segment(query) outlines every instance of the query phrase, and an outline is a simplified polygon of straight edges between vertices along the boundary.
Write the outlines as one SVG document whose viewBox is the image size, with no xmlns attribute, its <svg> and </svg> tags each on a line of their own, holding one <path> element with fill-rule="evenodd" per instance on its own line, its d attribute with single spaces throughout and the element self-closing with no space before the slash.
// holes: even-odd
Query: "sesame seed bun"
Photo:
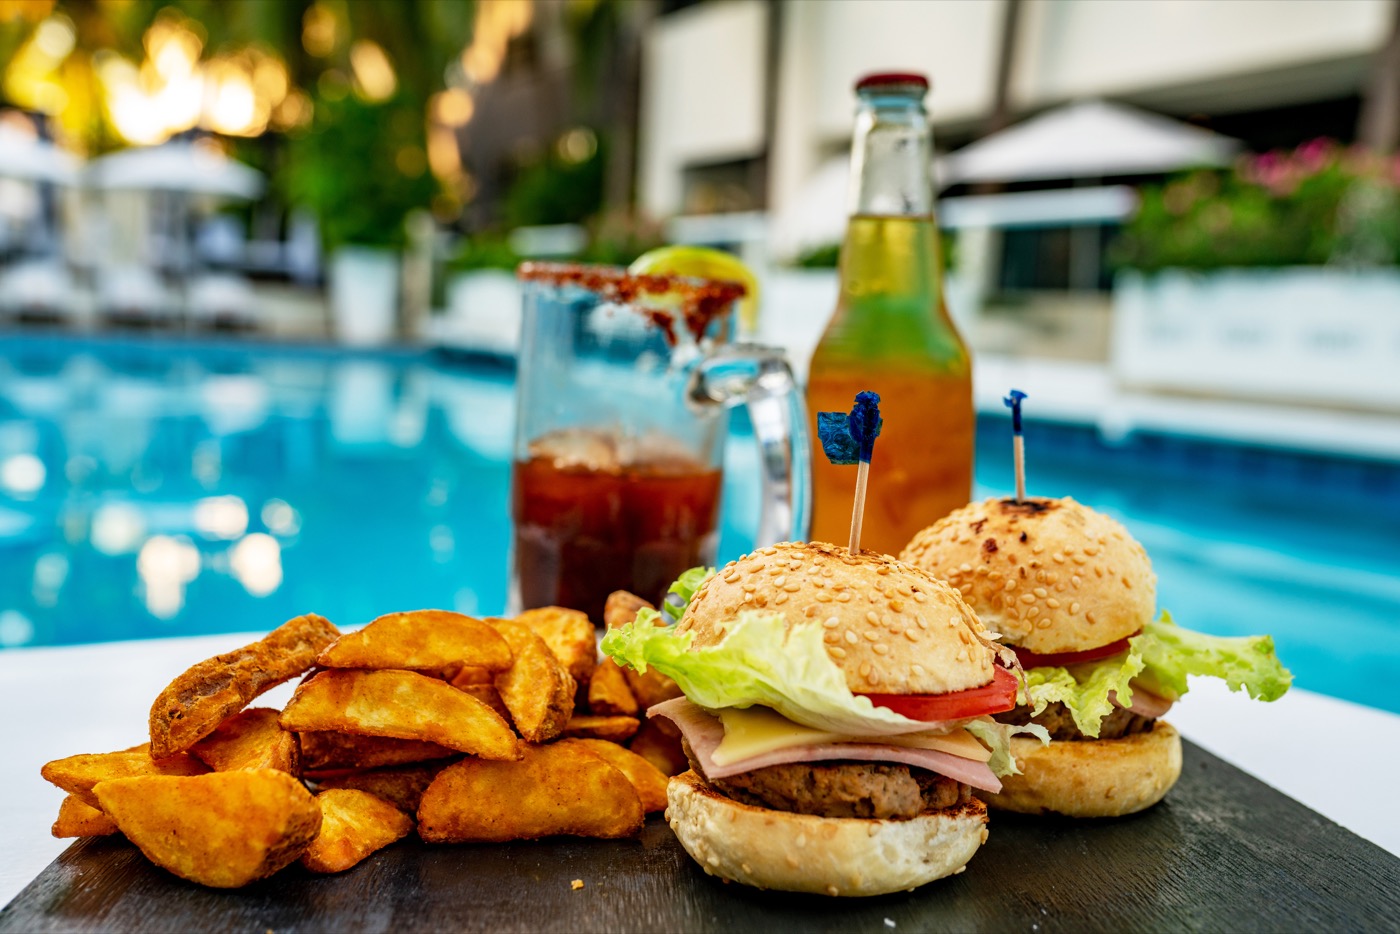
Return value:
<svg viewBox="0 0 1400 934">
<path fill-rule="evenodd" d="M 669 780 L 667 819 L 682 845 L 707 874 L 761 888 L 838 896 L 872 896 L 909 889 L 960 872 L 988 837 L 986 807 L 975 799 L 964 805 L 926 812 L 910 820 L 827 818 L 754 807 L 723 796 L 705 784 L 692 770 Z"/>
<path fill-rule="evenodd" d="M 1004 636 L 1004 641 L 1038 654 L 1082 651 L 1112 643 L 1138 632 L 1155 613 L 1155 577 L 1145 550 L 1118 522 L 1069 498 L 1057 499 L 1029 498 L 1024 501 L 989 499 L 961 508 L 914 536 L 900 558 L 955 586 L 985 625 Z"/>
<path fill-rule="evenodd" d="M 828 655 L 843 671 L 853 692 L 904 694 L 940 694 L 982 686 L 993 680 L 995 651 L 985 640 L 985 629 L 955 589 L 915 567 L 870 551 L 853 556 L 847 548 L 829 544 L 788 542 L 766 547 L 725 566 L 703 584 L 691 600 L 677 631 L 695 633 L 695 646 L 714 645 L 723 639 L 726 625 L 747 609 L 781 615 L 789 628 L 804 623 L 821 624 Z"/>
<path fill-rule="evenodd" d="M 1160 801 L 1176 782 L 1182 770 L 1182 750 L 1179 732 L 1167 722 L 1157 720 L 1152 731 L 1113 739 L 1051 742 L 1047 747 L 1028 737 L 1013 737 L 1009 745 L 1023 774 L 1004 776 L 1000 794 L 977 792 L 992 808 L 1030 814 L 1054 813 L 1072 817 L 1114 817 L 1138 812 Z"/>
</svg>

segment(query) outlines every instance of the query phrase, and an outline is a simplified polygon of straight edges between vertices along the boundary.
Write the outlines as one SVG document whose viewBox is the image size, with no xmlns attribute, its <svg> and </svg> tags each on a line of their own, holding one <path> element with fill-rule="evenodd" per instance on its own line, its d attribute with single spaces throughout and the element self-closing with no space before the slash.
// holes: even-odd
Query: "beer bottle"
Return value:
<svg viewBox="0 0 1400 934">
<path fill-rule="evenodd" d="M 884 423 L 878 451 L 871 464 L 862 540 L 865 549 L 897 555 L 914 533 L 970 500 L 975 422 L 970 356 L 945 307 L 931 175 L 932 136 L 923 102 L 929 81 L 918 74 L 877 74 L 857 82 L 858 104 L 852 150 L 852 192 L 849 223 L 840 255 L 840 290 L 836 310 L 812 358 L 807 391 L 811 438 L 816 442 L 815 420 L 819 411 L 845 411 L 858 391 L 872 390 L 880 394 Z M 854 472 L 832 465 L 815 449 L 813 459 L 813 540 L 842 543 L 848 536 Z"/>
</svg>

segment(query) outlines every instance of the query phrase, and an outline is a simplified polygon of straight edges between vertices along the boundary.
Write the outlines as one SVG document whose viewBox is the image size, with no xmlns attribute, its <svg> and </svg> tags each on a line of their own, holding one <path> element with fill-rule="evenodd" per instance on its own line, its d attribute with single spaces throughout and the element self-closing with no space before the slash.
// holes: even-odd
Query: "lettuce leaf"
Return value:
<svg viewBox="0 0 1400 934">
<path fill-rule="evenodd" d="M 608 632 L 602 640 L 602 651 L 619 663 L 644 671 L 650 666 L 673 678 L 690 701 L 713 712 L 730 707 L 766 706 L 805 726 L 845 735 L 877 737 L 928 730 L 929 724 L 874 705 L 868 698 L 851 693 L 842 670 L 827 655 L 821 626 L 812 623 L 787 628 L 783 617 L 748 611 L 727 627 L 727 635 L 720 644 L 691 649 L 693 634 L 655 626 L 640 616 L 636 622 Z M 1014 728 L 981 718 L 963 724 L 993 750 L 993 772 L 1015 768 L 1007 747 L 1009 736 L 1016 732 L 1034 733 L 1049 741 L 1042 728 Z"/>
<path fill-rule="evenodd" d="M 1232 691 L 1245 690 L 1252 699 L 1270 702 L 1284 696 L 1292 682 L 1292 675 L 1280 662 L 1275 653 L 1273 639 L 1267 635 L 1243 637 L 1217 637 L 1178 627 L 1165 611 L 1159 620 L 1147 624 L 1141 634 L 1132 640 L 1133 650 L 1141 654 L 1144 664 L 1144 676 L 1138 679 L 1144 688 L 1173 701 L 1187 692 L 1187 675 L 1206 675 L 1224 680 Z"/>
<path fill-rule="evenodd" d="M 1002 723 L 989 716 L 968 721 L 964 727 L 993 753 L 987 764 L 995 775 L 1002 776 L 1022 773 L 1010 752 L 1009 743 L 1011 736 L 1024 733 L 1035 737 L 1044 745 L 1050 742 L 1049 734 L 1044 728 L 1036 724 L 1018 725 Z"/>
<path fill-rule="evenodd" d="M 1144 658 L 1131 644 L 1128 653 L 1099 662 L 1075 666 L 1073 670 L 1063 667 L 1034 667 L 1026 670 L 1026 682 L 1033 715 L 1039 715 L 1050 703 L 1059 702 L 1066 707 L 1080 731 L 1088 737 L 1098 737 L 1101 721 L 1115 708 L 1108 694 L 1115 693 L 1124 706 L 1131 703 L 1132 693 L 1131 680 L 1144 669 Z"/>
<path fill-rule="evenodd" d="M 662 604 L 661 613 L 668 622 L 679 621 L 694 594 L 706 580 L 717 571 L 712 567 L 694 567 L 682 573 L 669 587 L 668 594 L 675 594 L 679 599 L 679 604 L 669 599 Z"/>
<path fill-rule="evenodd" d="M 839 667 L 826 655 L 822 628 L 816 624 L 795 626 L 789 632 L 782 617 L 747 611 L 727 627 L 728 633 L 720 644 L 690 649 L 693 633 L 677 633 L 673 627 L 658 627 L 641 620 L 607 633 L 601 643 L 603 653 L 644 673 L 650 665 L 675 680 L 689 700 L 712 712 L 727 707 L 770 706 L 791 720 L 816 729 L 854 735 L 888 735 L 918 731 L 927 725 L 871 704 L 870 699 L 852 694 Z"/>
<path fill-rule="evenodd" d="M 1188 675 L 1212 676 L 1225 680 L 1232 690 L 1245 690 L 1256 700 L 1273 701 L 1285 694 L 1293 677 L 1280 663 L 1268 635 L 1232 638 L 1212 636 L 1182 628 L 1165 611 L 1158 620 L 1147 623 L 1140 634 L 1131 639 L 1127 653 L 1097 662 L 1066 668 L 1037 667 L 1026 670 L 1028 699 L 1034 716 L 1054 702 L 1064 703 L 1081 732 L 1090 737 L 1098 736 L 1102 719 L 1114 710 L 1108 695 L 1113 692 L 1124 707 L 1132 703 L 1132 684 L 1173 702 L 1188 692 Z"/>
</svg>

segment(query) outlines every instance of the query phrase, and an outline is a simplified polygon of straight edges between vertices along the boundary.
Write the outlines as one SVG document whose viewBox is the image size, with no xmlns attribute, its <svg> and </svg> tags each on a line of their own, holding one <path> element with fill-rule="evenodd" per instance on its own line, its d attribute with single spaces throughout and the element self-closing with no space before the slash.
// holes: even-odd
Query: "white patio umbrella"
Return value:
<svg viewBox="0 0 1400 934">
<path fill-rule="evenodd" d="M 991 182 L 1018 182 L 1055 179 L 1078 179 L 1166 172 L 1190 167 L 1227 165 L 1242 146 L 1237 140 L 1166 117 L 1119 104 L 1092 99 L 1058 108 L 981 139 L 951 154 L 940 162 L 940 184 Z"/>
<path fill-rule="evenodd" d="M 77 179 L 81 160 L 52 143 L 22 132 L 10 126 L 0 125 L 0 178 L 7 178 L 70 185 Z"/>
<path fill-rule="evenodd" d="M 261 172 L 224 155 L 214 148 L 187 141 L 172 141 L 157 146 L 127 149 L 92 160 L 88 169 L 89 181 L 96 187 L 111 190 L 136 190 L 218 195 L 245 200 L 257 197 L 263 190 L 264 180 Z"/>
</svg>

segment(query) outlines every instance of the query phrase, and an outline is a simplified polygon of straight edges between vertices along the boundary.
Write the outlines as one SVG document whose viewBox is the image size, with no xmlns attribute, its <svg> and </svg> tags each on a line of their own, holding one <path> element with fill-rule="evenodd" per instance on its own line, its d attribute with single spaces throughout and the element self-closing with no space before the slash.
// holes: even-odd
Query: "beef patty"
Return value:
<svg viewBox="0 0 1400 934">
<path fill-rule="evenodd" d="M 1045 727 L 1053 741 L 1078 741 L 1100 739 L 1115 739 L 1152 730 L 1155 720 L 1142 716 L 1124 708 L 1115 707 L 1112 712 L 1101 721 L 1099 737 L 1086 737 L 1076 725 L 1069 710 L 1061 702 L 1050 703 L 1040 714 L 1032 717 L 1030 706 L 1019 706 L 1010 711 L 994 715 L 998 721 L 1020 725 L 1032 723 Z"/>
<path fill-rule="evenodd" d="M 868 818 L 909 820 L 924 812 L 968 803 L 971 798 L 971 787 L 934 772 L 900 764 L 843 761 L 773 765 L 717 780 L 706 777 L 687 744 L 685 750 L 695 771 L 720 792 L 742 803 L 776 810 L 833 818 Z"/>
</svg>

